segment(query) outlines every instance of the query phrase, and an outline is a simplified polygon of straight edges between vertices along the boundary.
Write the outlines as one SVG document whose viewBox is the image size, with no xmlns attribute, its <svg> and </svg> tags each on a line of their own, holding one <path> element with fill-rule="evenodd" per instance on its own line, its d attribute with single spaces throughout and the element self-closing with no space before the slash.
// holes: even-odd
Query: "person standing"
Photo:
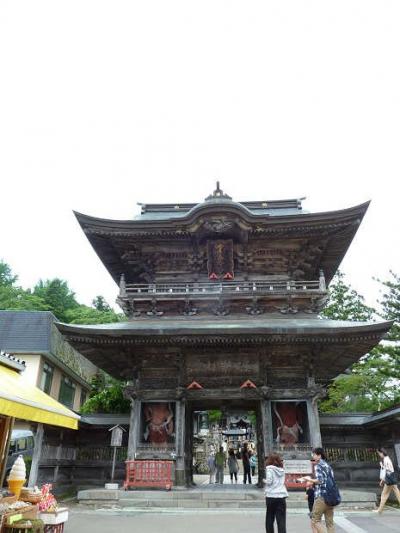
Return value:
<svg viewBox="0 0 400 533">
<path fill-rule="evenodd" d="M 251 453 L 248 448 L 248 444 L 246 441 L 243 446 L 241 455 L 243 466 L 243 481 L 245 485 L 248 479 L 248 484 L 252 484 L 251 475 L 250 459 Z"/>
<path fill-rule="evenodd" d="M 265 523 L 266 533 L 274 533 L 274 522 L 276 521 L 278 529 L 278 533 L 286 533 L 286 500 L 288 493 L 285 484 L 285 472 L 283 466 L 283 460 L 278 454 L 272 453 L 266 458 L 266 479 L 264 480 L 265 486 L 266 508 L 266 521 Z"/>
<path fill-rule="evenodd" d="M 233 483 L 233 477 L 235 478 L 235 482 L 237 485 L 237 476 L 239 468 L 238 462 L 233 449 L 230 449 L 228 455 L 228 466 L 230 475 L 231 483 Z"/>
<path fill-rule="evenodd" d="M 375 512 L 382 513 L 386 502 L 389 496 L 391 491 L 393 490 L 400 505 L 400 491 L 397 485 L 398 479 L 391 460 L 387 453 L 386 448 L 379 448 L 377 452 L 381 460 L 380 465 L 380 486 L 383 487 L 380 504 L 378 508 Z"/>
<path fill-rule="evenodd" d="M 224 476 L 224 468 L 226 464 L 226 459 L 224 451 L 222 446 L 220 446 L 219 450 L 216 454 L 215 458 L 216 472 L 216 483 L 223 484 Z"/>
<path fill-rule="evenodd" d="M 324 497 L 327 491 L 327 482 L 329 477 L 334 478 L 332 467 L 326 462 L 326 457 L 323 448 L 318 447 L 312 450 L 312 460 L 315 466 L 315 479 L 305 475 L 304 479 L 313 483 L 314 485 L 314 497 L 315 499 L 311 517 L 312 525 L 316 533 L 324 533 L 325 529 L 322 525 L 322 517 L 324 514 L 327 533 L 335 533 L 334 518 L 334 507 L 326 504 Z"/>
<path fill-rule="evenodd" d="M 250 461 L 251 473 L 253 477 L 256 475 L 257 461 L 257 455 L 254 453 L 253 452 L 250 458 Z"/>
<path fill-rule="evenodd" d="M 216 468 L 215 461 L 215 456 L 213 452 L 210 452 L 207 462 L 209 471 L 209 482 L 210 484 L 214 483 L 215 472 Z"/>
</svg>

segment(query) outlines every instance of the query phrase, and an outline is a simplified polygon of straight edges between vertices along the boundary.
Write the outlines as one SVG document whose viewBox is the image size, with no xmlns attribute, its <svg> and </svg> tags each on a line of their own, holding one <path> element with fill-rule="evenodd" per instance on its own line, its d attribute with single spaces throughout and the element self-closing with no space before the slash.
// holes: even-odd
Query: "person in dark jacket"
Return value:
<svg viewBox="0 0 400 533">
<path fill-rule="evenodd" d="M 237 476 L 239 468 L 238 462 L 233 449 L 230 449 L 228 453 L 228 465 L 231 483 L 233 483 L 233 478 L 235 478 L 235 482 L 237 485 Z"/>
<path fill-rule="evenodd" d="M 248 444 L 249 443 L 245 442 L 242 449 L 241 455 L 243 466 L 243 480 L 244 484 L 246 484 L 246 480 L 250 484 L 252 483 L 251 476 L 251 472 L 250 459 L 251 453 L 249 449 L 248 448 Z"/>
</svg>

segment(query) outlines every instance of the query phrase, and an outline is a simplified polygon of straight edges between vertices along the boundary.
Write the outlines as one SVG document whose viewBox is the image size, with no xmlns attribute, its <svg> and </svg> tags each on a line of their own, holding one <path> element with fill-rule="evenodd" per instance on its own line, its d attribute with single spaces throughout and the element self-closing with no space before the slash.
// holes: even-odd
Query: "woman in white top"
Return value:
<svg viewBox="0 0 400 533">
<path fill-rule="evenodd" d="M 396 484 L 388 485 L 385 481 L 386 475 L 394 472 L 393 464 L 385 449 L 380 447 L 377 452 L 381 460 L 380 465 L 380 486 L 383 487 L 380 504 L 378 509 L 374 512 L 382 513 L 385 504 L 388 498 L 391 491 L 393 490 L 400 505 L 400 491 Z"/>
</svg>

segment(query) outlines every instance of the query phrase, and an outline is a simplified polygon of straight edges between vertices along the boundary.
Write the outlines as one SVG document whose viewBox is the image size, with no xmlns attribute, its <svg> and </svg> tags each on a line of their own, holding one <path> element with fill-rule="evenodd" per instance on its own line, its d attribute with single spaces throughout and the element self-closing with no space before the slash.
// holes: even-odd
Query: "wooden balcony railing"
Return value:
<svg viewBox="0 0 400 533">
<path fill-rule="evenodd" d="M 121 278 L 120 291 L 120 298 L 131 297 L 135 299 L 140 299 L 178 297 L 195 297 L 200 298 L 205 297 L 225 295 L 235 297 L 245 297 L 273 295 L 286 295 L 289 293 L 326 293 L 325 279 L 322 277 L 317 281 L 296 281 L 290 280 L 286 281 L 266 280 L 242 281 L 200 282 L 174 283 L 126 284 Z"/>
</svg>

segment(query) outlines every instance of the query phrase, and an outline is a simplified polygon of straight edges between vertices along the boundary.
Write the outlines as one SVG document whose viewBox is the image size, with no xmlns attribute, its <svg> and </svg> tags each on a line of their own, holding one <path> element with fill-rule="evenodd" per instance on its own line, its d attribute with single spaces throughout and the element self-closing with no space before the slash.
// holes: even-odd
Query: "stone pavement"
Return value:
<svg viewBox="0 0 400 533">
<path fill-rule="evenodd" d="M 76 506 L 70 506 L 70 518 L 65 527 L 65 533 L 121 533 L 125 532 L 158 533 L 264 533 L 265 512 L 260 510 L 196 510 L 169 511 L 165 509 L 153 510 L 149 513 L 133 511 L 108 509 L 95 511 L 83 509 Z M 400 533 L 400 510 L 388 508 L 383 515 L 378 516 L 374 513 L 365 511 L 353 512 L 342 512 L 338 510 L 335 517 L 336 533 Z M 310 533 L 309 520 L 305 512 L 292 510 L 288 512 L 287 527 L 287 533 Z"/>
</svg>

